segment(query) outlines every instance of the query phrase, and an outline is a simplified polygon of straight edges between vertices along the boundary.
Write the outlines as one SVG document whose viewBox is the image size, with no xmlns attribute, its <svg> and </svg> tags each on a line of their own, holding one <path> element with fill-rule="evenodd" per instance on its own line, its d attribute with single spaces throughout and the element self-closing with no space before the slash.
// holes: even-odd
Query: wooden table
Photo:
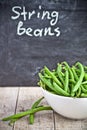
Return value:
<svg viewBox="0 0 87 130">
<path fill-rule="evenodd" d="M 62 116 L 53 111 L 49 110 L 50 111 L 45 111 L 36 113 L 35 118 L 35 123 L 32 125 L 29 124 L 28 120 L 28 116 L 21 119 L 17 121 L 14 125 L 13 127 L 9 126 L 7 122 L 4 122 L 0 121 L 0 130 L 87 130 L 87 119 L 81 120 L 73 120 L 65 118 Z M 43 95 L 40 88 L 36 87 L 4 87 L 5 88 L 0 87 L 0 119 L 2 119 L 2 118 L 18 112 L 23 111 L 30 108 L 31 107 L 33 102 L 34 102 Z M 45 99 L 44 99 L 42 103 L 42 104 L 47 105 L 47 103 Z"/>
</svg>

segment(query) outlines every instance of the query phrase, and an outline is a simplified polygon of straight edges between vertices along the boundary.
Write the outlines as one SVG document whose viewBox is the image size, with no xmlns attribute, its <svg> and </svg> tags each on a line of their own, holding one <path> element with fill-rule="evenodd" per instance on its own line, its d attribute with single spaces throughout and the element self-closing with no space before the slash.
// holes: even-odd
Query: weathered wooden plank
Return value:
<svg viewBox="0 0 87 130">
<path fill-rule="evenodd" d="M 5 88 L 0 87 L 0 120 L 4 117 L 8 116 L 12 114 L 14 114 L 15 110 L 16 103 L 18 91 L 18 88 L 14 88 L 4 87 Z M 0 130 L 12 130 L 12 126 L 11 128 L 7 123 L 0 121 Z"/>
<path fill-rule="evenodd" d="M 81 124 L 82 130 L 87 130 L 87 119 L 83 120 L 82 119 Z"/>
<path fill-rule="evenodd" d="M 17 121 L 14 126 L 14 130 L 54 130 L 54 125 L 53 116 L 53 112 L 51 111 L 44 111 L 42 112 L 36 113 L 35 117 L 35 121 L 33 125 L 30 125 L 28 121 L 28 117 L 25 117 Z M 42 97 L 42 93 L 40 89 L 41 88 L 35 87 L 37 88 L 32 88 L 29 87 L 25 88 L 21 88 L 20 90 L 18 103 L 17 108 L 17 112 L 19 112 L 23 110 L 29 109 L 31 107 L 32 103 L 34 103 L 38 98 Z M 45 98 L 42 104 L 44 104 L 44 105 L 48 103 L 45 101 Z"/>
<path fill-rule="evenodd" d="M 66 118 L 56 113 L 55 114 L 55 127 L 56 129 L 54 130 L 87 130 L 87 120 L 75 120 Z"/>
<path fill-rule="evenodd" d="M 28 116 L 21 119 L 15 123 L 14 130 L 87 130 L 87 121 L 86 119 L 82 120 L 72 120 L 64 117 L 56 113 L 54 113 L 54 116 L 52 111 L 42 111 L 44 112 L 40 112 L 35 115 L 35 123 L 32 125 L 29 124 L 28 120 Z M 18 92 L 18 88 L 11 88 L 5 87 L 7 88 L 1 88 L 0 86 L 0 119 L 1 119 L 6 116 L 8 116 L 14 113 L 15 111 L 16 101 Z M 19 95 L 18 103 L 17 107 L 17 111 L 15 112 L 19 112 L 28 109 L 32 106 L 32 103 L 36 101 L 38 98 L 42 97 L 42 93 L 38 87 L 32 88 L 28 87 L 26 88 L 21 88 Z M 8 124 L 1 121 L 0 124 L 0 130 L 13 130 L 13 128 L 9 126 L 8 125 Z M 43 105 L 47 104 L 46 100 L 44 99 L 42 103 Z M 54 121 L 55 118 L 55 123 Z"/>
</svg>

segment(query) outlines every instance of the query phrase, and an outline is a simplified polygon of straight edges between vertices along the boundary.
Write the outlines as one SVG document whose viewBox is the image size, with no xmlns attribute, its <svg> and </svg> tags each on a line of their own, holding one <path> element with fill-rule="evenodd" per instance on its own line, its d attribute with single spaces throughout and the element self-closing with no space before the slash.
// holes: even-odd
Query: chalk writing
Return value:
<svg viewBox="0 0 87 130">
<path fill-rule="evenodd" d="M 24 34 L 25 34 L 31 37 L 33 36 L 38 37 L 50 35 L 48 36 L 57 36 L 57 38 L 60 34 L 60 28 L 58 27 L 56 27 L 56 25 L 59 20 L 59 12 L 55 11 L 52 11 L 42 10 L 42 7 L 40 6 L 38 7 L 38 11 L 34 10 L 30 11 L 26 11 L 26 7 L 24 5 L 23 7 L 19 6 L 16 6 L 12 7 L 12 12 L 15 14 L 11 16 L 12 21 L 13 20 L 16 20 L 21 18 L 21 20 L 19 20 L 18 24 L 17 25 L 17 35 L 22 36 Z M 35 17 L 41 21 L 41 22 L 45 20 L 48 20 L 49 21 L 49 25 L 48 27 L 44 27 L 43 29 L 43 27 L 34 29 L 30 27 L 25 28 L 25 26 L 24 26 L 26 21 L 28 21 L 34 18 Z"/>
</svg>

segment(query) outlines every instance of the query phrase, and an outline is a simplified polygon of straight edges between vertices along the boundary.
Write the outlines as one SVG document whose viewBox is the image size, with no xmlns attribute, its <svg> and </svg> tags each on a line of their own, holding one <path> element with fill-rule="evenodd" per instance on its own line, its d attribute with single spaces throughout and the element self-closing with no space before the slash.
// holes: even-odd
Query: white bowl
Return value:
<svg viewBox="0 0 87 130">
<path fill-rule="evenodd" d="M 53 110 L 62 115 L 65 117 L 73 119 L 83 119 L 87 118 L 87 98 L 77 98 L 67 97 L 56 95 L 51 93 L 46 90 L 44 90 L 41 86 L 43 94 L 46 99 L 48 103 L 52 108 Z"/>
</svg>

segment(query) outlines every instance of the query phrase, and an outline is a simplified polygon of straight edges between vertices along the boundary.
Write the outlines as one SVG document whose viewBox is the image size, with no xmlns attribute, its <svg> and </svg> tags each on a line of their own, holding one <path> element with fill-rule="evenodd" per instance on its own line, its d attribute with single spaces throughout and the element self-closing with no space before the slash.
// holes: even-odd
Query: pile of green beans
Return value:
<svg viewBox="0 0 87 130">
<path fill-rule="evenodd" d="M 64 61 L 65 62 L 58 63 L 56 68 L 53 70 L 52 71 L 50 70 L 45 66 L 44 67 L 40 72 L 39 75 L 40 81 L 39 79 L 38 85 L 44 89 L 48 91 L 57 95 L 65 96 L 69 97 L 73 97 L 82 98 L 87 97 L 87 66 L 86 66 L 79 62 L 77 62 L 71 66 L 66 62 Z"/>
</svg>

